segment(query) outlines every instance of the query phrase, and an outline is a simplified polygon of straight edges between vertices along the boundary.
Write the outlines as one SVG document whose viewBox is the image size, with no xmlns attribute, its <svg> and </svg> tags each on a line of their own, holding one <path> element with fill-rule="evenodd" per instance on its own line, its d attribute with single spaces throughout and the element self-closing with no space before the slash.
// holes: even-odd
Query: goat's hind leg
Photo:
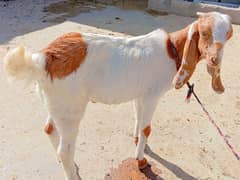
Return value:
<svg viewBox="0 0 240 180">
<path fill-rule="evenodd" d="M 55 121 L 57 126 L 60 138 L 59 140 L 59 144 L 57 149 L 57 153 L 60 158 L 62 162 L 65 173 L 67 178 L 65 179 L 70 180 L 79 180 L 81 179 L 78 172 L 78 167 L 74 161 L 75 148 L 76 138 L 77 140 L 78 129 L 80 121 L 81 120 L 85 110 L 86 104 L 82 104 L 82 106 L 78 109 L 67 109 L 64 111 L 69 113 L 65 113 Z"/>
<path fill-rule="evenodd" d="M 57 150 L 59 143 L 59 138 L 60 140 L 59 134 L 54 121 L 53 120 L 50 116 L 48 116 L 44 129 L 45 132 L 48 136 L 55 150 L 57 151 Z"/>
<path fill-rule="evenodd" d="M 59 145 L 57 151 L 57 153 L 60 158 L 62 162 L 63 166 L 67 179 L 68 180 L 79 180 L 80 178 L 78 172 L 78 168 L 75 163 L 74 160 L 75 148 L 75 144 L 77 136 L 78 130 L 78 125 L 77 127 L 72 126 L 71 128 L 63 128 L 64 130 L 62 131 L 61 129 L 60 134 L 60 140 Z"/>
<path fill-rule="evenodd" d="M 56 124 L 52 119 L 51 117 L 48 117 L 45 125 L 44 130 L 48 135 L 51 142 L 53 146 L 57 153 L 58 157 L 62 162 L 67 176 L 67 180 L 79 180 L 81 179 L 78 173 L 78 168 L 73 159 L 74 157 L 74 146 L 77 135 L 76 128 L 75 129 L 71 129 L 68 133 L 70 134 L 71 132 L 71 137 L 67 136 L 65 132 L 63 133 L 59 133 L 57 127 L 56 129 Z M 69 147 L 65 148 L 67 143 Z"/>
</svg>

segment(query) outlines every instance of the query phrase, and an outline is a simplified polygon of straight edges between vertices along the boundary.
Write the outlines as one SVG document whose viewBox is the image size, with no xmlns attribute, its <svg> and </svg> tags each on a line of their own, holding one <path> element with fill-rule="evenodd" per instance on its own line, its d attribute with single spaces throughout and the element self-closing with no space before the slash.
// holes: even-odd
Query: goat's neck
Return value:
<svg viewBox="0 0 240 180">
<path fill-rule="evenodd" d="M 172 33 L 170 33 L 171 40 L 174 45 L 176 48 L 178 52 L 178 55 L 180 59 L 181 62 L 182 60 L 183 52 L 185 43 L 187 39 L 188 33 L 188 31 L 189 27 L 187 27 L 183 29 Z"/>
</svg>

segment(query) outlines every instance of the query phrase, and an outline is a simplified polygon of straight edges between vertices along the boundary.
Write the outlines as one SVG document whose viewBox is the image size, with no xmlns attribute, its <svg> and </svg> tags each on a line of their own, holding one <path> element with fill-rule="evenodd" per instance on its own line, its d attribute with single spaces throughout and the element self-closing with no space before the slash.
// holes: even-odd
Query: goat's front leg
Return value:
<svg viewBox="0 0 240 180">
<path fill-rule="evenodd" d="M 152 117 L 157 105 L 158 99 L 158 97 L 154 96 L 146 96 L 140 99 L 139 100 L 139 104 L 140 108 L 138 108 L 138 112 L 137 113 L 140 118 L 139 121 L 139 131 L 140 129 L 139 136 L 139 141 L 137 144 L 136 154 L 136 158 L 138 161 L 138 165 L 141 170 L 147 166 L 147 161 L 144 157 L 144 149 L 147 142 L 147 139 L 150 134 L 151 130 L 151 121 Z"/>
<path fill-rule="evenodd" d="M 134 108 L 133 106 L 134 109 L 135 121 L 134 134 L 133 132 L 134 136 L 134 141 L 135 145 L 137 145 L 139 140 L 139 124 L 141 117 L 140 112 L 142 112 L 140 108 L 141 108 L 141 103 L 140 105 L 139 99 L 136 99 L 133 104 Z"/>
</svg>

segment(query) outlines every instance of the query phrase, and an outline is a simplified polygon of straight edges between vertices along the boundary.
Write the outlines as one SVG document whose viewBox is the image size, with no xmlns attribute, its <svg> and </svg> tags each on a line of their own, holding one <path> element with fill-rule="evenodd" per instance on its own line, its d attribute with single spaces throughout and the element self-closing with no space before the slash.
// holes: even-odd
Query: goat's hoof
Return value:
<svg viewBox="0 0 240 180">
<path fill-rule="evenodd" d="M 135 137 L 134 140 L 135 145 L 137 146 L 139 139 L 138 137 Z"/>
<path fill-rule="evenodd" d="M 147 159 L 145 158 L 141 159 L 143 160 L 138 160 L 138 168 L 141 170 L 147 167 L 148 165 Z"/>
</svg>

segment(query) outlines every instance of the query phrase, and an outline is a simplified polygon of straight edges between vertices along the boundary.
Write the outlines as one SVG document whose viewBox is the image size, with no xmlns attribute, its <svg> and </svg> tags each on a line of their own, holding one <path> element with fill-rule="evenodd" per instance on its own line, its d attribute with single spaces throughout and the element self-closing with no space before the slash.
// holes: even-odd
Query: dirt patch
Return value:
<svg viewBox="0 0 240 180">
<path fill-rule="evenodd" d="M 57 23 L 63 22 L 67 19 L 71 17 L 74 17 L 81 13 L 87 13 L 91 11 L 92 10 L 99 10 L 106 7 L 102 4 L 99 4 L 97 3 L 79 0 L 70 0 L 66 1 L 62 1 L 50 4 L 50 5 L 44 7 L 43 12 L 45 12 L 47 13 L 46 17 L 43 17 L 43 21 L 52 22 L 59 22 Z M 48 14 L 54 14 L 57 16 L 55 17 L 50 19 L 46 18 L 48 17 Z"/>
<path fill-rule="evenodd" d="M 124 180 L 122 179 L 129 180 L 158 180 L 163 179 L 160 177 L 161 171 L 161 170 L 157 168 L 153 162 L 150 162 L 148 166 L 142 170 L 140 171 L 138 168 L 137 162 L 136 160 L 132 158 L 128 158 L 121 163 L 118 168 L 115 168 L 111 169 L 111 172 L 105 176 L 105 180 Z"/>
<path fill-rule="evenodd" d="M 131 10 L 141 10 L 145 11 L 147 7 L 147 0 L 140 0 L 142 1 L 134 0 L 123 0 L 119 1 L 105 0 L 66 0 L 62 1 L 56 2 L 44 7 L 43 12 L 47 13 L 47 14 L 43 19 L 44 22 L 52 22 L 57 23 L 64 22 L 66 19 L 77 16 L 81 13 L 89 13 L 90 11 L 97 10 L 101 10 L 107 7 L 108 6 L 114 6 L 122 9 Z M 54 13 L 55 17 L 54 18 L 48 19 L 49 14 L 53 15 Z"/>
<path fill-rule="evenodd" d="M 165 16 L 169 15 L 169 13 L 161 11 L 156 11 L 151 9 L 147 9 L 146 12 L 151 15 L 156 17 L 159 16 Z"/>
<path fill-rule="evenodd" d="M 237 101 L 236 104 L 236 108 L 239 109 L 240 109 L 240 101 Z"/>
</svg>

